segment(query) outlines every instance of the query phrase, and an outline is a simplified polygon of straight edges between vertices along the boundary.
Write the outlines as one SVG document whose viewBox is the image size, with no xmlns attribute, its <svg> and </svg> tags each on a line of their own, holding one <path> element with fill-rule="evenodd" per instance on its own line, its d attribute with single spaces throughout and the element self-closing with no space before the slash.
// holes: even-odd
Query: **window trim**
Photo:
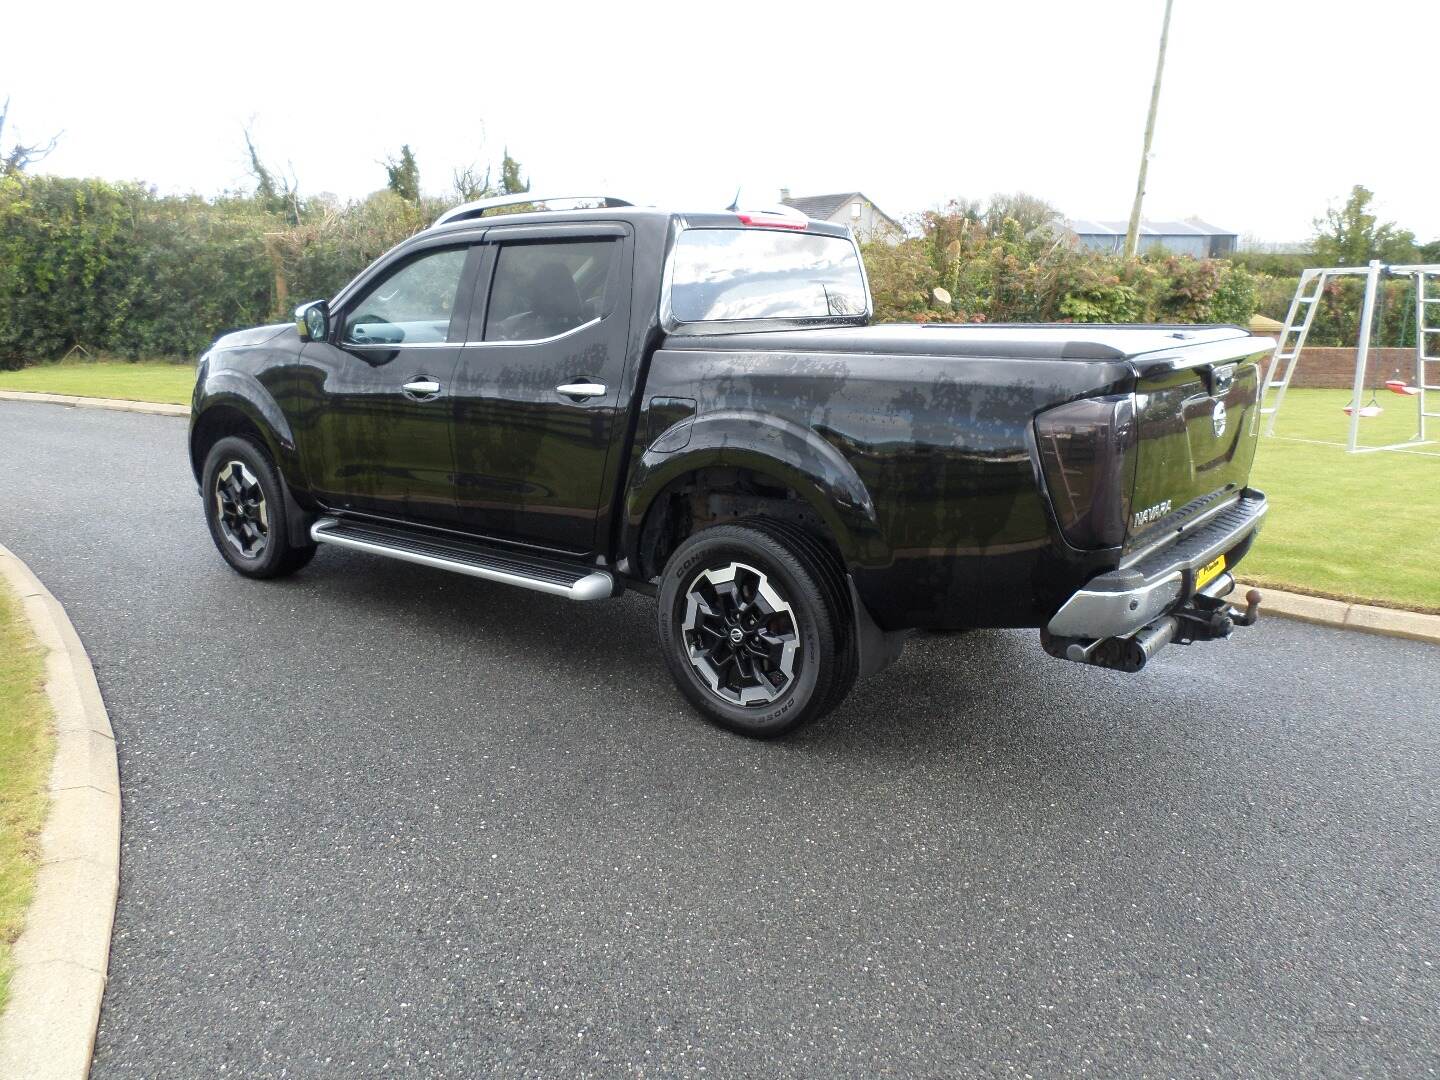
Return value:
<svg viewBox="0 0 1440 1080">
<path fill-rule="evenodd" d="M 358 351 L 377 351 L 392 352 L 404 349 L 415 349 L 456 348 L 464 343 L 448 341 L 429 342 L 367 343 L 363 344 L 346 341 L 342 338 L 336 346 L 347 352 Z"/>
<path fill-rule="evenodd" d="M 502 339 L 487 340 L 483 339 L 469 340 L 461 343 L 461 347 L 468 348 L 480 346 L 491 347 L 518 346 L 550 343 L 575 334 L 590 327 L 598 325 L 608 318 L 608 314 L 596 316 L 583 323 L 557 334 L 539 338 L 525 339 Z"/>
</svg>

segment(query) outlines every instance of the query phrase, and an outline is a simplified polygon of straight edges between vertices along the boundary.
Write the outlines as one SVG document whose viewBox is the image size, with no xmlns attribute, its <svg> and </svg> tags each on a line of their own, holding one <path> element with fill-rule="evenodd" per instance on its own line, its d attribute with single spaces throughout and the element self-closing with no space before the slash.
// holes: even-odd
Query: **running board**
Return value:
<svg viewBox="0 0 1440 1080">
<path fill-rule="evenodd" d="M 310 528 L 310 537 L 318 543 L 326 543 L 580 601 L 613 597 L 616 583 L 610 573 L 448 537 L 385 526 L 326 517 L 319 520 Z"/>
</svg>

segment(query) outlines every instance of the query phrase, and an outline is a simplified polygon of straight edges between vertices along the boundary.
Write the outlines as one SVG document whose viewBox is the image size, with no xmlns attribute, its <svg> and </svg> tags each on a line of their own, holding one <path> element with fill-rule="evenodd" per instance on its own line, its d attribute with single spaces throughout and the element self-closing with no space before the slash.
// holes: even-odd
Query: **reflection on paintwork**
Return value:
<svg viewBox="0 0 1440 1080">
<path fill-rule="evenodd" d="M 740 464 L 743 451 L 791 463 L 847 519 L 856 582 L 876 617 L 895 625 L 946 625 L 948 620 L 1023 625 L 1067 586 L 1074 571 L 1053 567 L 1054 584 L 1047 582 L 1047 561 L 1057 556 L 1048 513 L 1037 484 L 1029 445 L 1032 415 L 1053 402 L 1101 390 L 1117 374 L 1105 365 L 915 356 L 738 351 L 739 337 L 723 339 L 725 348 L 666 350 L 654 357 L 647 393 L 695 396 L 698 404 L 686 455 L 710 446 L 709 428 L 718 430 L 713 445 L 723 459 Z"/>
</svg>

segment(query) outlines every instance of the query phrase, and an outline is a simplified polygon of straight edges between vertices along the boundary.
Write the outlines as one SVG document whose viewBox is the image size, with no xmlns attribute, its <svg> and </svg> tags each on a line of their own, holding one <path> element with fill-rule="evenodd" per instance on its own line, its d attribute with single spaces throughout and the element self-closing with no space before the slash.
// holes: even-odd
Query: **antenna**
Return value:
<svg viewBox="0 0 1440 1080">
<path fill-rule="evenodd" d="M 728 211 L 735 211 L 739 209 L 739 202 L 742 189 L 741 187 L 737 187 L 734 199 L 730 205 L 725 208 Z"/>
</svg>

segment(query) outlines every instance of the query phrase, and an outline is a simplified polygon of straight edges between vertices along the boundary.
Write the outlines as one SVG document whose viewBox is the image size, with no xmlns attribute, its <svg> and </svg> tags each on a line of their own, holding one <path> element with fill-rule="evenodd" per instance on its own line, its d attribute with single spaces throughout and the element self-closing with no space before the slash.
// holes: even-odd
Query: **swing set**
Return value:
<svg viewBox="0 0 1440 1080">
<path fill-rule="evenodd" d="M 1365 288 L 1359 324 L 1352 398 L 1342 411 L 1349 417 L 1347 452 L 1406 451 L 1433 441 L 1427 437 L 1427 420 L 1440 420 L 1440 413 L 1427 407 L 1427 393 L 1440 394 L 1440 324 L 1440 309 L 1430 316 L 1431 306 L 1440 304 L 1440 264 L 1386 265 L 1375 259 L 1366 266 L 1304 269 L 1281 334 L 1265 372 L 1260 405 L 1262 415 L 1267 416 L 1265 434 L 1274 436 L 1276 420 L 1328 280 L 1346 276 L 1365 276 Z M 1415 400 L 1417 411 L 1417 433 L 1407 441 L 1381 446 L 1360 446 L 1359 440 L 1361 420 L 1382 414 L 1377 387 L 1372 385 L 1369 401 L 1361 405 L 1366 390 L 1370 346 L 1377 302 L 1383 304 L 1382 280 L 1387 277 L 1409 277 L 1412 289 L 1415 354 L 1413 378 L 1405 378 L 1398 367 L 1382 384 L 1390 393 Z"/>
</svg>

